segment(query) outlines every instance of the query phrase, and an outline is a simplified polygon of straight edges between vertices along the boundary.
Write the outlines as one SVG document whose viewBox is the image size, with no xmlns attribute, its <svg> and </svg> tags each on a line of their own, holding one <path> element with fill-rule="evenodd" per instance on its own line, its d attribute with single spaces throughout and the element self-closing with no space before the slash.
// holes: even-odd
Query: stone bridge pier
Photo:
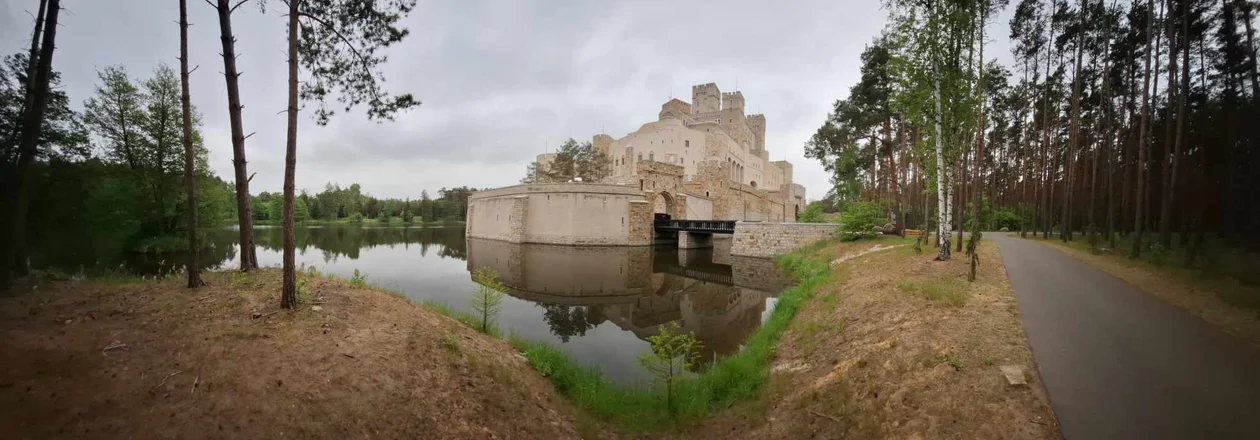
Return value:
<svg viewBox="0 0 1260 440">
<path fill-rule="evenodd" d="M 678 231 L 678 249 L 688 249 L 713 248 L 713 234 L 709 233 L 705 233 L 682 231 Z"/>
</svg>

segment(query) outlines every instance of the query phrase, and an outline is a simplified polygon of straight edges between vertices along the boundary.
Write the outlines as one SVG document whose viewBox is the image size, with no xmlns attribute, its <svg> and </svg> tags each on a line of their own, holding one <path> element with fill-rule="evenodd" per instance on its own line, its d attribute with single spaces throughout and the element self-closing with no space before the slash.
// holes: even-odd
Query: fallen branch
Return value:
<svg viewBox="0 0 1260 440">
<path fill-rule="evenodd" d="M 816 411 L 810 410 L 809 412 L 814 415 L 817 416 L 821 417 L 826 418 L 835 422 L 839 423 L 842 422 L 838 419 L 834 418 L 834 417 L 823 414 Z"/>
<path fill-rule="evenodd" d="M 190 394 L 194 393 L 197 388 L 197 386 L 199 382 L 199 376 L 198 374 L 195 378 L 194 382 L 190 391 Z"/>
<path fill-rule="evenodd" d="M 128 344 L 122 343 L 119 341 L 114 341 L 102 349 L 102 354 L 107 355 L 108 350 L 113 350 L 117 349 L 128 350 L 129 348 Z"/>
<path fill-rule="evenodd" d="M 357 359 L 356 357 L 349 354 L 342 353 L 343 356 L 353 359 Z"/>
<path fill-rule="evenodd" d="M 163 386 L 168 379 L 172 377 L 181 373 L 183 371 L 177 371 L 168 375 L 160 382 L 158 386 L 159 388 Z"/>
</svg>

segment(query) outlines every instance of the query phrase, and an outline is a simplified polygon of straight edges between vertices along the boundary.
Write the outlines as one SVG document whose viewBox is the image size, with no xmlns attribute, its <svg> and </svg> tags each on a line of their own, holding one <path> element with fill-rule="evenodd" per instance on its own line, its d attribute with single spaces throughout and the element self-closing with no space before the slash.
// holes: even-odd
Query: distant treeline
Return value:
<svg viewBox="0 0 1260 440">
<path fill-rule="evenodd" d="M 354 222 L 370 219 L 388 223 L 392 218 L 407 223 L 443 221 L 465 221 L 469 196 L 478 189 L 463 186 L 449 189 L 443 188 L 438 191 L 438 199 L 431 198 L 427 191 L 422 191 L 419 200 L 388 198 L 378 198 L 363 193 L 360 185 L 356 183 L 344 188 L 329 182 L 322 192 L 312 195 L 304 190 L 294 199 L 294 221 L 301 222 L 315 220 L 335 222 L 341 221 Z M 255 220 L 264 221 L 280 220 L 282 194 L 263 192 L 256 196 L 252 196 L 253 216 Z"/>
</svg>

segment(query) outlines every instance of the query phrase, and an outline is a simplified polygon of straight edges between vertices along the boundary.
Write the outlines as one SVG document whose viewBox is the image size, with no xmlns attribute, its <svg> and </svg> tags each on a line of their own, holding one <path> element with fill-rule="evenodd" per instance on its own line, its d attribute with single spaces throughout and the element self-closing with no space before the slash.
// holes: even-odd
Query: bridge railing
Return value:
<svg viewBox="0 0 1260 440">
<path fill-rule="evenodd" d="M 736 220 L 689 220 L 671 219 L 669 220 L 658 220 L 654 222 L 655 228 L 659 230 L 719 233 L 734 234 Z"/>
</svg>

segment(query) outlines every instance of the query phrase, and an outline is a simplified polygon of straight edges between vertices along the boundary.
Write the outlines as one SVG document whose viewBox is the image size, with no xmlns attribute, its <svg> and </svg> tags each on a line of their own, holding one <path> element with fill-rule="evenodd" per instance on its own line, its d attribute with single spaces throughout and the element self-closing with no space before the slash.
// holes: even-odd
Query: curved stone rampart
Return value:
<svg viewBox="0 0 1260 440">
<path fill-rule="evenodd" d="M 468 237 L 512 242 L 594 246 L 609 245 L 631 246 L 650 245 L 652 240 L 652 211 L 643 191 L 631 186 L 588 183 L 550 183 L 546 184 L 525 184 L 477 192 L 469 198 L 466 231 Z"/>
</svg>

